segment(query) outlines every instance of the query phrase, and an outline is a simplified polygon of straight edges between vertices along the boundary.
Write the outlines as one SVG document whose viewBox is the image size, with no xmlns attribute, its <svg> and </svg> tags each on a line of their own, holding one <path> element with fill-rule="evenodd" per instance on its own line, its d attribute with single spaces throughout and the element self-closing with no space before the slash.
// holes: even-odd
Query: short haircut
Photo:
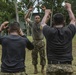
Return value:
<svg viewBox="0 0 76 75">
<path fill-rule="evenodd" d="M 9 27 L 10 32 L 18 32 L 20 29 L 20 24 L 18 22 L 14 22 L 10 24 Z"/>
<path fill-rule="evenodd" d="M 55 25 L 59 25 L 64 23 L 64 18 L 63 14 L 59 13 L 56 13 L 53 17 L 53 23 L 54 21 Z"/>
<path fill-rule="evenodd" d="M 41 15 L 37 14 L 33 17 L 39 16 L 41 19 Z"/>
</svg>

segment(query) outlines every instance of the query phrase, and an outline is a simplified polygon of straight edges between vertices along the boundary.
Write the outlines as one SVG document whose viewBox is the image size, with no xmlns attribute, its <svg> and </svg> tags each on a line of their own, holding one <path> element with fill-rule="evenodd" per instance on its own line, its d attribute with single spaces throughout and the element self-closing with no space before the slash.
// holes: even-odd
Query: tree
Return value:
<svg viewBox="0 0 76 75">
<path fill-rule="evenodd" d="M 24 13 L 25 15 L 27 11 L 30 6 L 34 6 L 35 5 L 35 1 L 37 1 L 38 6 L 35 7 L 39 9 L 37 10 L 41 9 L 40 6 L 40 4 L 43 5 L 47 6 L 46 7 L 51 9 L 52 11 L 52 17 L 53 15 L 54 14 L 58 12 L 60 12 L 64 14 L 65 16 L 66 21 L 68 22 L 69 20 L 68 19 L 68 15 L 65 9 L 63 9 L 65 8 L 61 6 L 63 5 L 61 5 L 63 1 L 67 1 L 71 3 L 72 4 L 72 8 L 74 12 L 74 13 L 76 17 L 76 8 L 75 10 L 76 6 L 76 0 L 20 0 L 20 2 L 17 2 L 17 6 L 15 6 L 16 2 L 13 2 L 18 0 L 16 0 L 0 0 L 0 22 L 2 22 L 6 20 L 10 20 L 9 21 L 14 18 L 15 20 L 16 18 L 16 14 L 17 16 L 17 22 L 18 20 L 18 15 L 20 18 L 19 17 L 20 21 L 24 21 Z M 42 13 L 44 12 L 40 12 L 38 13 Z M 16 13 L 15 11 L 16 9 Z M 51 20 L 52 22 L 52 19 Z"/>
<path fill-rule="evenodd" d="M 66 11 L 62 5 L 62 2 L 70 2 L 72 4 L 72 8 L 74 12 L 74 13 L 76 17 L 76 0 L 42 0 L 44 1 L 43 5 L 47 6 L 46 7 L 51 9 L 52 11 L 52 17 L 53 15 L 54 14 L 59 12 L 63 13 L 67 22 L 66 23 L 70 22 L 69 21 L 68 13 Z"/>
<path fill-rule="evenodd" d="M 12 1 L 14 2 L 15 8 L 16 17 L 16 21 L 19 22 L 19 18 L 18 11 L 17 4 L 17 0 Z"/>
<path fill-rule="evenodd" d="M 1 0 L 0 3 L 0 22 L 2 22 L 6 20 L 10 20 L 11 18 L 12 16 L 12 18 L 15 17 L 15 11 L 14 7 L 13 2 L 6 0 Z M 12 14 L 12 12 L 13 12 L 13 13 Z"/>
</svg>

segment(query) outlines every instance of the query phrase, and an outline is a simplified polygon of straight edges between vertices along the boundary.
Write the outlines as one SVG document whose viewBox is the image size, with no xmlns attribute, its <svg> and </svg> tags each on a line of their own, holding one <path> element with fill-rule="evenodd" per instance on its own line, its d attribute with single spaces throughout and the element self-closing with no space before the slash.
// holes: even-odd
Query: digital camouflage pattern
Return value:
<svg viewBox="0 0 76 75">
<path fill-rule="evenodd" d="M 32 51 L 32 61 L 33 65 L 37 65 L 38 63 L 38 59 L 37 61 L 38 56 L 38 52 L 40 56 L 40 65 L 45 65 L 46 64 L 45 55 L 45 44 L 43 40 L 35 40 L 33 41 L 34 49 Z"/>
<path fill-rule="evenodd" d="M 73 70 L 72 65 L 66 64 L 49 64 L 47 67 L 46 71 L 46 75 L 72 75 L 73 74 Z"/>
<path fill-rule="evenodd" d="M 1 73 L 0 75 L 29 75 L 24 72 L 20 72 L 18 73 Z"/>
</svg>

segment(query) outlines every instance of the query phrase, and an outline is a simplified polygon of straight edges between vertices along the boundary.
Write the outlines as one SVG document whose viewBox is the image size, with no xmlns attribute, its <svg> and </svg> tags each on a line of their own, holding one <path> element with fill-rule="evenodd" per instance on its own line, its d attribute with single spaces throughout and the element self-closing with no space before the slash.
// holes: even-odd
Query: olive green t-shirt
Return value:
<svg viewBox="0 0 76 75">
<path fill-rule="evenodd" d="M 29 24 L 32 29 L 32 36 L 34 40 L 40 40 L 44 38 L 42 30 L 40 28 L 41 24 L 39 22 L 38 24 L 34 22 L 30 22 Z"/>
</svg>

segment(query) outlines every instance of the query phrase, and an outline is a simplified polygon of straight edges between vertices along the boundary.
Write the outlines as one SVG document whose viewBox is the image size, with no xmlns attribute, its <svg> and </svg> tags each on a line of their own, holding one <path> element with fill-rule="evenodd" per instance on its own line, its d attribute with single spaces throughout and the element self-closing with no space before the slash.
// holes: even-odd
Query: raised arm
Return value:
<svg viewBox="0 0 76 75">
<path fill-rule="evenodd" d="M 50 13 L 51 15 L 51 10 L 49 9 L 45 9 L 45 14 L 41 22 L 42 28 L 44 27 L 49 19 Z"/>
<path fill-rule="evenodd" d="M 8 23 L 10 22 L 7 21 L 3 22 L 0 26 L 0 44 L 2 44 L 2 40 L 1 31 L 7 28 L 8 27 Z"/>
<path fill-rule="evenodd" d="M 24 17 L 25 21 L 27 21 L 29 23 L 31 21 L 29 17 L 31 12 L 33 9 L 31 6 L 28 10 L 28 11 Z"/>
<path fill-rule="evenodd" d="M 70 24 L 71 24 L 75 25 L 75 17 L 72 11 L 71 4 L 69 3 L 65 3 L 65 7 L 68 12 L 70 20 Z"/>
<path fill-rule="evenodd" d="M 6 21 L 2 23 L 0 27 L 0 33 L 4 28 L 5 30 L 8 26 L 8 23 L 10 22 Z"/>
</svg>

